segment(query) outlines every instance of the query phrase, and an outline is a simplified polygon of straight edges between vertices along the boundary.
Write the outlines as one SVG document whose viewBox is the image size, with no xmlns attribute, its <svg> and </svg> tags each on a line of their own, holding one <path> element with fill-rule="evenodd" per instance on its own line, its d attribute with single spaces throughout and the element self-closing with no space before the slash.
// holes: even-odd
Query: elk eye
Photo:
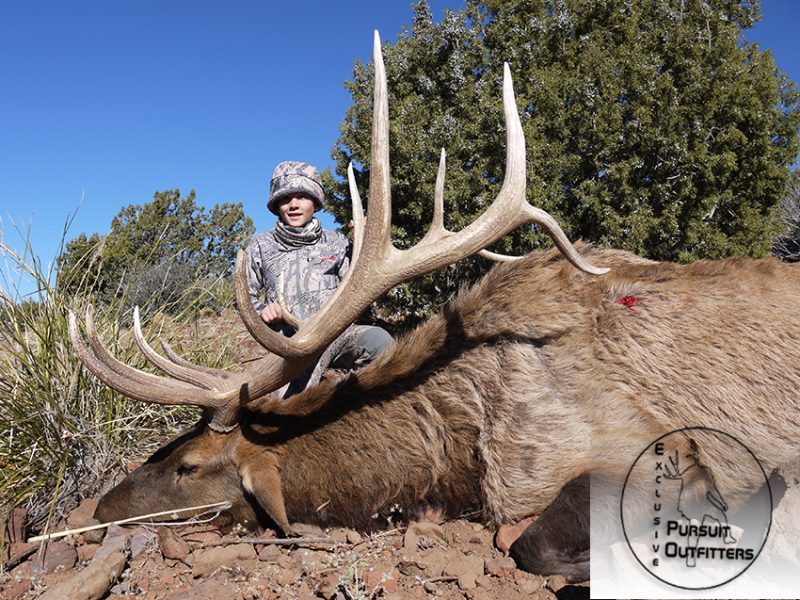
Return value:
<svg viewBox="0 0 800 600">
<path fill-rule="evenodd" d="M 177 470 L 178 475 L 182 476 L 186 475 L 190 475 L 197 472 L 199 466 L 195 465 L 180 465 Z"/>
</svg>

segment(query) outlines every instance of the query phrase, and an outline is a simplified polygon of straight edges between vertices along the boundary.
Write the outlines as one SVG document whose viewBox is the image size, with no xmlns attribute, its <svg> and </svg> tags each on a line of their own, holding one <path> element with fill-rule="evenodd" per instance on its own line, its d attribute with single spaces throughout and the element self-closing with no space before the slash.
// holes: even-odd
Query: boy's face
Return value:
<svg viewBox="0 0 800 600">
<path fill-rule="evenodd" d="M 301 227 L 311 221 L 314 211 L 314 204 L 312 199 L 304 195 L 297 194 L 285 197 L 278 202 L 278 210 L 280 218 L 285 224 L 295 227 Z"/>
</svg>

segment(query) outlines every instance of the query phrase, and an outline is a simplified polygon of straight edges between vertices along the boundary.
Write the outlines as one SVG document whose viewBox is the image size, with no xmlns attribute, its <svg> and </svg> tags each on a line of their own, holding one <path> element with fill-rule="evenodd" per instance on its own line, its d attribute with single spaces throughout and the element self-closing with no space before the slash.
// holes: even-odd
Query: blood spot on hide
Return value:
<svg viewBox="0 0 800 600">
<path fill-rule="evenodd" d="M 644 298 L 636 296 L 626 295 L 617 299 L 616 303 L 620 304 L 628 308 L 632 308 Z"/>
</svg>

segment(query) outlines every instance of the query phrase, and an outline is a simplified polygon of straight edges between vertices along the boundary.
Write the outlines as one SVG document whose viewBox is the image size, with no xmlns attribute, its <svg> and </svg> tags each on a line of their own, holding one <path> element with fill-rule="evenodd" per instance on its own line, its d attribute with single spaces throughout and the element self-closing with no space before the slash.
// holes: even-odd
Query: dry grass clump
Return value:
<svg viewBox="0 0 800 600">
<path fill-rule="evenodd" d="M 0 284 L 0 520 L 0 528 L 13 508 L 24 505 L 29 511 L 29 525 L 39 531 L 62 516 L 82 498 L 94 495 L 119 465 L 125 465 L 140 445 L 157 439 L 198 418 L 198 410 L 135 402 L 109 389 L 81 366 L 68 338 L 67 314 L 70 309 L 81 317 L 91 299 L 88 294 L 65 295 L 51 282 L 55 279 L 36 261 L 28 240 L 21 255 L 0 240 L 0 257 L 3 269 Z M 190 322 L 198 316 L 198 312 L 174 314 L 154 313 L 144 327 L 149 339 L 164 338 L 193 362 L 230 369 L 236 357 L 236 343 L 229 326 L 216 332 L 205 318 L 201 329 Z M 95 322 L 102 340 L 117 358 L 137 368 L 153 371 L 136 347 L 130 327 L 130 314 L 124 310 L 125 295 L 123 290 L 112 304 L 95 306 Z M 230 294 L 225 285 L 215 281 L 209 288 L 192 287 L 188 292 L 202 300 L 212 293 Z M 22 279 L 32 282 L 36 292 L 22 299 Z"/>
</svg>

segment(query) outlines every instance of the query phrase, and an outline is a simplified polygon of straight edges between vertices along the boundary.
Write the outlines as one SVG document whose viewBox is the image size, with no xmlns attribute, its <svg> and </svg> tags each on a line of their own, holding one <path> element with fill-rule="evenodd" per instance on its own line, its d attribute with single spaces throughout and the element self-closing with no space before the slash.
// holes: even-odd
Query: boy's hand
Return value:
<svg viewBox="0 0 800 600">
<path fill-rule="evenodd" d="M 279 303 L 270 303 L 260 312 L 260 316 L 265 323 L 270 324 L 278 322 L 283 320 L 283 315 L 282 310 Z"/>
</svg>

